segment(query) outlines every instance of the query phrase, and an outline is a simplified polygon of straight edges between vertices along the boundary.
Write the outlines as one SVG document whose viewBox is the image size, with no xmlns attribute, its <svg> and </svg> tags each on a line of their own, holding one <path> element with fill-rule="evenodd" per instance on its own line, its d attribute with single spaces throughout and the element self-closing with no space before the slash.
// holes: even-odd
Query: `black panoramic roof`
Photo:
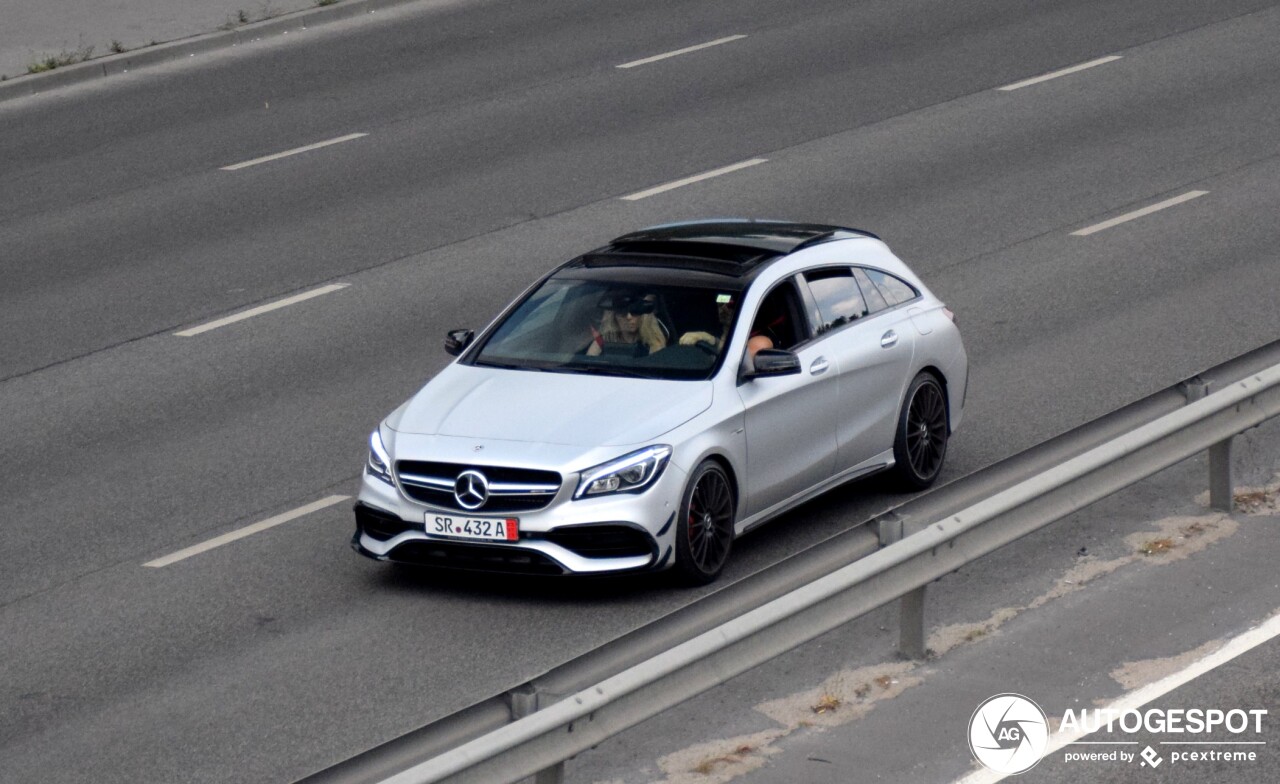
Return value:
<svg viewBox="0 0 1280 784">
<path fill-rule="evenodd" d="M 817 241 L 855 237 L 875 237 L 868 232 L 836 226 L 764 220 L 710 220 L 661 225 L 640 230 L 615 239 L 612 244 L 628 244 L 642 242 L 694 242 L 733 246 L 771 252 L 777 254 L 786 254 Z"/>
<path fill-rule="evenodd" d="M 655 226 L 618 237 L 608 245 L 582 257 L 582 266 L 600 266 L 622 264 L 676 266 L 735 276 L 742 276 L 770 261 L 808 246 L 834 240 L 861 237 L 879 238 L 869 232 L 836 226 L 761 220 L 712 220 Z"/>
</svg>

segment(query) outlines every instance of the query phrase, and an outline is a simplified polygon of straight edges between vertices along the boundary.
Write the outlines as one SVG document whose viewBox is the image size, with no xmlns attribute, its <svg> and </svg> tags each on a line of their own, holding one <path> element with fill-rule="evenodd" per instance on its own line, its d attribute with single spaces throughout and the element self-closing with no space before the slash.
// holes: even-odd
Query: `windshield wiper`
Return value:
<svg viewBox="0 0 1280 784">
<path fill-rule="evenodd" d="M 477 366 L 516 370 L 529 370 L 539 372 L 546 372 L 548 368 L 531 365 L 527 365 L 511 363 L 497 362 L 489 360 L 476 360 L 473 364 Z"/>
<path fill-rule="evenodd" d="M 635 370 L 613 366 L 572 364 L 567 364 L 554 368 L 547 368 L 557 372 L 580 372 L 585 374 L 614 376 L 645 379 L 652 379 L 653 376 Z"/>
</svg>

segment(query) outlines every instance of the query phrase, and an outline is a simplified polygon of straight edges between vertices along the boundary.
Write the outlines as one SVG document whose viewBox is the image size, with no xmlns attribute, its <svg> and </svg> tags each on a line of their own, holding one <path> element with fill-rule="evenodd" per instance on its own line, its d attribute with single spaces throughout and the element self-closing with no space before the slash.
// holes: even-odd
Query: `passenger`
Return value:
<svg viewBox="0 0 1280 784">
<path fill-rule="evenodd" d="M 602 303 L 604 310 L 599 331 L 593 330 L 593 339 L 585 352 L 590 356 L 598 356 L 607 350 L 611 353 L 629 353 L 633 356 L 640 357 L 650 355 L 666 347 L 668 341 L 654 312 L 656 308 L 656 297 L 651 294 L 641 297 L 623 295 L 606 298 Z"/>
<path fill-rule="evenodd" d="M 717 317 L 722 329 L 718 338 L 705 331 L 694 331 L 683 334 L 679 339 L 679 344 L 683 346 L 690 346 L 700 343 L 709 345 L 718 350 L 722 348 L 729 337 L 736 309 L 736 301 L 731 298 L 725 298 L 717 303 Z M 775 343 L 768 335 L 754 329 L 747 343 L 747 352 L 749 357 L 754 357 L 759 350 L 764 349 L 775 348 Z"/>
<path fill-rule="evenodd" d="M 721 329 L 718 337 L 704 331 L 693 331 L 685 333 L 679 337 L 679 344 L 683 346 L 692 346 L 698 343 L 707 344 L 717 349 L 721 348 L 727 339 L 732 325 L 736 306 L 733 300 L 721 294 L 722 301 L 717 302 L 717 316 Z"/>
</svg>

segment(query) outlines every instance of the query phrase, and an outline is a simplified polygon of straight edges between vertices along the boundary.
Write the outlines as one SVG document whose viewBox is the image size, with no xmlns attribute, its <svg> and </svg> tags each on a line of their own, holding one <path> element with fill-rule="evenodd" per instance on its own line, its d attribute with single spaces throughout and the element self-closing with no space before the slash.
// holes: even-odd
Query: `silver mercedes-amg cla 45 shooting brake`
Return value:
<svg viewBox="0 0 1280 784">
<path fill-rule="evenodd" d="M 932 485 L 941 471 L 949 436 L 961 422 L 969 364 L 953 314 L 874 234 L 832 226 L 745 220 L 680 223 L 633 232 L 561 265 L 530 287 L 480 333 L 455 329 L 445 340 L 455 360 L 373 431 L 356 512 L 355 550 L 371 558 L 461 568 L 545 574 L 596 574 L 673 568 L 688 581 L 708 583 L 722 571 L 736 537 L 842 482 L 886 471 L 900 488 L 919 489 Z"/>
</svg>

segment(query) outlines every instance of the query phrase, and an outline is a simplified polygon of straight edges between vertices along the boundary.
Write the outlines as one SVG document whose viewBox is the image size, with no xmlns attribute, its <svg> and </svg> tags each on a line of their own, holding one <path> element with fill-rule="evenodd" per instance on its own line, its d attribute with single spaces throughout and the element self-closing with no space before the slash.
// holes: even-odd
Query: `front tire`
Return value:
<svg viewBox="0 0 1280 784">
<path fill-rule="evenodd" d="M 716 461 L 708 460 L 700 464 L 691 476 L 682 497 L 675 542 L 675 570 L 684 581 L 698 585 L 710 584 L 719 576 L 728 558 L 732 543 L 736 516 L 736 501 L 730 481 L 724 469 Z"/>
<path fill-rule="evenodd" d="M 894 446 L 895 474 L 906 490 L 920 490 L 930 487 L 940 474 L 947 449 L 949 430 L 945 392 L 937 379 L 929 373 L 920 373 L 912 382 L 904 399 L 895 434 Z"/>
</svg>

